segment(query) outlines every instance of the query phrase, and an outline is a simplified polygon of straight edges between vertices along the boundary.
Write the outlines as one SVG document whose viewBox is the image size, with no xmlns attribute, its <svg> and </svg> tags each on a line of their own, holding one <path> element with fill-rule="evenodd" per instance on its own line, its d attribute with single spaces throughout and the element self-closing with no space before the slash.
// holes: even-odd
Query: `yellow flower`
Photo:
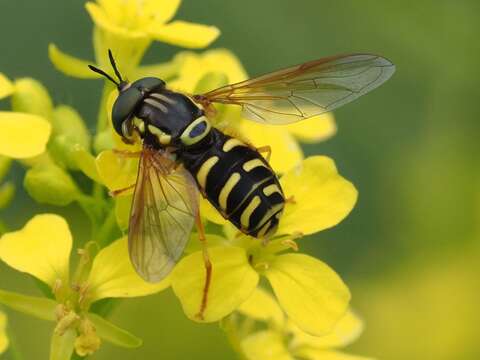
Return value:
<svg viewBox="0 0 480 360">
<path fill-rule="evenodd" d="M 262 360 L 277 359 L 292 360 L 300 358 L 307 360 L 367 360 L 367 358 L 346 354 L 337 350 L 350 344 L 357 339 L 363 329 L 363 325 L 360 319 L 350 310 L 337 322 L 331 331 L 323 336 L 312 336 L 299 329 L 290 319 L 286 318 L 282 310 L 268 292 L 258 288 L 247 301 L 240 306 L 239 312 L 248 318 L 244 322 L 245 325 L 250 319 L 266 324 L 268 328 L 261 330 L 245 331 L 246 326 L 241 324 L 241 319 L 237 317 L 231 317 L 227 319 L 228 331 L 233 332 L 239 347 L 248 360 Z"/>
<path fill-rule="evenodd" d="M 8 347 L 9 343 L 8 338 L 6 333 L 7 319 L 6 315 L 2 312 L 0 310 L 0 355 L 5 352 Z"/>
<path fill-rule="evenodd" d="M 304 254 L 278 254 L 297 246 L 294 240 L 304 235 L 309 235 L 336 225 L 352 210 L 357 198 L 357 192 L 352 184 L 339 175 L 333 161 L 327 157 L 317 156 L 308 158 L 298 167 L 291 170 L 279 179 L 287 197 L 294 196 L 294 203 L 287 204 L 276 235 L 265 247 L 258 239 L 238 235 L 238 231 L 229 223 L 224 226 L 225 236 L 207 235 L 208 240 L 213 239 L 209 252 L 214 269 L 206 308 L 203 314 L 203 321 L 209 322 L 218 321 L 233 311 L 248 298 L 257 285 L 262 274 L 269 280 L 283 309 L 302 329 L 313 334 L 322 334 L 329 331 L 346 310 L 350 297 L 349 291 L 335 272 L 322 262 Z M 172 287 L 180 301 L 187 316 L 192 320 L 201 321 L 198 316 L 202 300 L 205 275 L 203 268 L 203 256 L 197 239 L 193 239 L 188 249 L 191 254 L 182 259 L 172 272 Z M 119 156 L 111 151 L 105 151 L 97 157 L 97 170 L 102 181 L 111 191 L 134 185 L 138 160 Z M 116 199 L 117 220 L 122 230 L 128 227 L 131 198 L 131 192 L 126 192 Z M 208 219 L 214 216 L 221 217 L 212 209 Z"/>
<path fill-rule="evenodd" d="M 89 2 L 85 5 L 96 26 L 103 30 L 131 40 L 138 41 L 139 39 L 148 38 L 171 44 L 189 48 L 202 48 L 208 45 L 219 36 L 219 30 L 215 27 L 196 24 L 178 20 L 171 21 L 181 4 L 181 0 L 98 0 L 97 3 Z"/>
<path fill-rule="evenodd" d="M 207 46 L 219 36 L 220 32 L 216 27 L 192 23 L 180 20 L 171 21 L 180 6 L 181 0 L 99 0 L 95 2 L 87 2 L 86 8 L 95 25 L 94 36 L 94 48 L 98 65 L 108 70 L 110 66 L 106 55 L 108 49 L 111 49 L 119 61 L 123 73 L 127 76 L 133 76 L 136 68 L 152 41 L 158 41 L 187 48 L 202 48 Z M 62 52 L 55 45 L 50 45 L 49 54 L 54 65 L 60 70 L 68 75 L 83 78 L 96 78 L 95 74 L 86 67 L 87 61 L 75 58 Z"/>
<path fill-rule="evenodd" d="M 336 273 L 324 263 L 310 256 L 294 253 L 280 254 L 290 248 L 297 249 L 295 239 L 303 235 L 312 234 L 336 225 L 350 212 L 356 201 L 357 193 L 353 185 L 339 175 L 332 160 L 319 156 L 305 159 L 302 166 L 286 173 L 280 180 L 287 196 L 294 195 L 295 204 L 287 203 L 277 234 L 266 246 L 256 239 L 239 234 L 231 225 L 225 225 L 225 241 L 216 241 L 209 251 L 213 268 L 213 274 L 206 307 L 203 314 L 203 321 L 218 321 L 232 312 L 250 296 L 257 286 L 261 275 L 269 281 L 282 308 L 295 323 L 306 332 L 316 335 L 322 335 L 329 331 L 346 311 L 350 297 L 348 289 Z M 203 294 L 203 285 L 205 281 L 205 273 L 202 269 L 202 251 L 197 251 L 181 260 L 172 272 L 172 288 L 179 299 L 187 316 L 197 321 Z"/>
<path fill-rule="evenodd" d="M 95 352 L 100 345 L 100 339 L 125 347 L 138 347 L 142 341 L 90 311 L 91 304 L 99 300 L 109 298 L 119 298 L 143 296 L 161 291 L 169 285 L 169 278 L 155 285 L 144 282 L 136 273 L 129 260 L 126 237 L 122 238 L 102 249 L 95 255 L 97 247 L 96 243 L 88 243 L 84 249 L 79 250 L 80 259 L 74 274 L 70 274 L 70 254 L 72 246 L 72 237 L 67 223 L 62 217 L 52 214 L 36 215 L 21 230 L 5 234 L 0 239 L 0 259 L 12 268 L 31 275 L 42 281 L 51 289 L 54 299 L 33 297 L 0 290 L 0 303 L 22 312 L 47 320 L 57 322 L 52 338 L 51 353 L 56 354 L 63 348 L 64 356 L 57 359 L 69 359 L 74 349 L 81 356 Z"/>
<path fill-rule="evenodd" d="M 232 224 L 224 224 L 224 237 L 208 234 L 207 239 L 213 239 L 209 252 L 214 269 L 206 308 L 203 314 L 203 321 L 210 322 L 219 320 L 233 311 L 248 298 L 259 282 L 260 275 L 265 276 L 270 282 L 283 309 L 302 329 L 313 334 L 322 334 L 329 331 L 346 310 L 350 297 L 349 291 L 335 272 L 322 262 L 304 254 L 278 254 L 297 246 L 294 240 L 304 235 L 309 235 L 336 225 L 352 210 L 357 198 L 357 192 L 352 184 L 339 175 L 333 161 L 323 155 L 306 158 L 301 165 L 291 170 L 279 179 L 287 197 L 294 196 L 294 203 L 287 203 L 276 236 L 265 246 L 258 240 L 245 236 L 239 236 Z M 172 272 L 172 288 L 180 300 L 187 317 L 199 322 L 200 305 L 202 301 L 205 276 L 202 253 L 199 249 L 198 239 L 194 239 L 188 248 L 191 254 L 182 259 Z M 138 160 L 119 156 L 111 151 L 105 151 L 97 157 L 97 169 L 101 180 L 111 190 L 123 189 L 135 183 Z M 116 199 L 116 209 L 117 221 L 122 229 L 126 229 L 128 224 L 132 191 L 124 193 Z M 207 219 L 220 216 L 213 209 Z"/>
<path fill-rule="evenodd" d="M 51 125 L 41 114 L 29 113 L 25 112 L 25 106 L 19 104 L 23 98 L 23 92 L 28 89 L 30 82 L 23 80 L 19 80 L 13 83 L 4 75 L 0 73 L 0 99 L 10 96 L 14 97 L 12 100 L 14 107 L 20 108 L 19 111 L 0 111 L 0 126 L 2 130 L 0 133 L 0 155 L 6 156 L 11 158 L 20 159 L 30 158 L 38 155 L 44 152 L 51 132 Z M 31 106 L 28 110 L 32 110 Z"/>
</svg>

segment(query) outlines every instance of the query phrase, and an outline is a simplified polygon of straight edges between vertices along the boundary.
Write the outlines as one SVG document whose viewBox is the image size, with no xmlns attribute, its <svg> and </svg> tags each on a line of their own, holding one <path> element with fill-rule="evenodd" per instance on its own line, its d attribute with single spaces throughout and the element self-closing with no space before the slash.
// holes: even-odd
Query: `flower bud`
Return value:
<svg viewBox="0 0 480 360">
<path fill-rule="evenodd" d="M 4 156 L 0 156 L 0 181 L 2 181 L 8 172 L 10 168 L 12 163 L 12 159 L 8 157 Z"/>
<path fill-rule="evenodd" d="M 88 149 L 89 147 L 91 138 L 84 121 L 75 109 L 69 106 L 64 105 L 60 105 L 53 110 L 52 122 L 53 130 L 53 136 L 66 136 L 71 141 L 72 145 L 79 144 Z"/>
<path fill-rule="evenodd" d="M 2 209 L 8 206 L 13 198 L 13 197 L 15 193 L 15 186 L 12 182 L 8 182 L 0 186 L 0 209 Z"/>
<path fill-rule="evenodd" d="M 0 99 L 2 99 L 6 97 L 11 95 L 13 93 L 14 89 L 12 82 L 7 78 L 4 74 L 0 73 Z"/>
<path fill-rule="evenodd" d="M 75 170 L 79 168 L 75 158 L 75 152 L 79 149 L 83 149 L 88 152 L 90 148 L 90 144 L 91 138 L 87 128 L 81 116 L 72 108 L 68 106 L 62 105 L 54 109 L 52 118 L 53 132 L 53 138 L 49 145 L 49 149 L 52 156 L 56 161 L 56 162 L 64 167 Z"/>
<path fill-rule="evenodd" d="M 15 81 L 14 86 L 15 87 L 14 92 L 11 98 L 12 108 L 14 111 L 34 114 L 42 116 L 50 120 L 53 109 L 52 101 L 46 88 L 37 80 L 30 78 L 23 78 Z"/>
<path fill-rule="evenodd" d="M 34 200 L 38 202 L 60 206 L 66 206 L 77 198 L 81 194 L 70 175 L 57 165 L 50 163 L 39 164 L 28 170 L 25 176 L 24 185 L 27 191 Z"/>
</svg>

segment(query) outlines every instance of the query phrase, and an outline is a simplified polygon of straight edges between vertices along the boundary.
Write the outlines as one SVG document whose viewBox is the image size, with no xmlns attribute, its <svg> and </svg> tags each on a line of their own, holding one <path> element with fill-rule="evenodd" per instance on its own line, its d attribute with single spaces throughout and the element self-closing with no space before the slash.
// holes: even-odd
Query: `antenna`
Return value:
<svg viewBox="0 0 480 360">
<path fill-rule="evenodd" d="M 111 50 L 109 48 L 108 53 L 109 59 L 113 69 L 119 81 L 115 81 L 112 77 L 103 70 L 100 69 L 92 65 L 88 65 L 89 68 L 93 71 L 105 77 L 112 82 L 120 89 L 125 83 L 121 76 L 121 75 L 118 69 Z"/>
<path fill-rule="evenodd" d="M 110 61 L 110 62 L 115 73 L 120 82 L 123 82 L 123 80 L 118 69 L 115 61 L 111 50 L 109 48 L 108 53 Z"/>
<path fill-rule="evenodd" d="M 105 77 L 112 82 L 118 87 L 120 84 L 116 81 L 109 75 L 104 71 L 92 65 L 88 65 L 89 68 L 93 71 Z"/>
</svg>

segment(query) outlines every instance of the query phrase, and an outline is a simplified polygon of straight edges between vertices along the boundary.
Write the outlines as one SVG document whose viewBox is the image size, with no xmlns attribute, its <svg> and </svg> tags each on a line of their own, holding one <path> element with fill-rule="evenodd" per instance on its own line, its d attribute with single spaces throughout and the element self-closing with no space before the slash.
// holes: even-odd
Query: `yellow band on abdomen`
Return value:
<svg viewBox="0 0 480 360">
<path fill-rule="evenodd" d="M 206 187 L 207 176 L 215 164 L 219 161 L 219 157 L 217 156 L 212 156 L 203 163 L 197 173 L 196 177 L 199 184 L 204 190 Z"/>
<path fill-rule="evenodd" d="M 230 193 L 235 186 L 240 180 L 242 176 L 238 173 L 233 173 L 228 179 L 225 184 L 222 188 L 219 195 L 219 204 L 221 208 L 225 211 L 227 210 L 227 203 L 228 197 Z"/>
<path fill-rule="evenodd" d="M 250 218 L 253 213 L 258 206 L 260 205 L 261 201 L 260 197 L 257 195 L 251 200 L 249 204 L 242 213 L 241 218 L 240 216 L 240 221 L 243 228 L 248 229 L 250 224 Z"/>
</svg>

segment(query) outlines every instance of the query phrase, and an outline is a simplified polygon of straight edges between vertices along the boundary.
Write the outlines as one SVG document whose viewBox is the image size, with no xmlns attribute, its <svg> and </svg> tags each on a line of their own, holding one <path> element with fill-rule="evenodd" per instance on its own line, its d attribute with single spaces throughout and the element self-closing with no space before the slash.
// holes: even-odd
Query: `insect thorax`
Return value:
<svg viewBox="0 0 480 360">
<path fill-rule="evenodd" d="M 169 146 L 179 148 L 191 147 L 199 144 L 206 140 L 210 134 L 211 126 L 202 109 L 197 106 L 185 95 L 165 90 L 157 92 L 152 92 L 145 97 L 141 105 L 135 114 L 134 124 L 144 139 L 148 143 L 164 147 Z"/>
</svg>

